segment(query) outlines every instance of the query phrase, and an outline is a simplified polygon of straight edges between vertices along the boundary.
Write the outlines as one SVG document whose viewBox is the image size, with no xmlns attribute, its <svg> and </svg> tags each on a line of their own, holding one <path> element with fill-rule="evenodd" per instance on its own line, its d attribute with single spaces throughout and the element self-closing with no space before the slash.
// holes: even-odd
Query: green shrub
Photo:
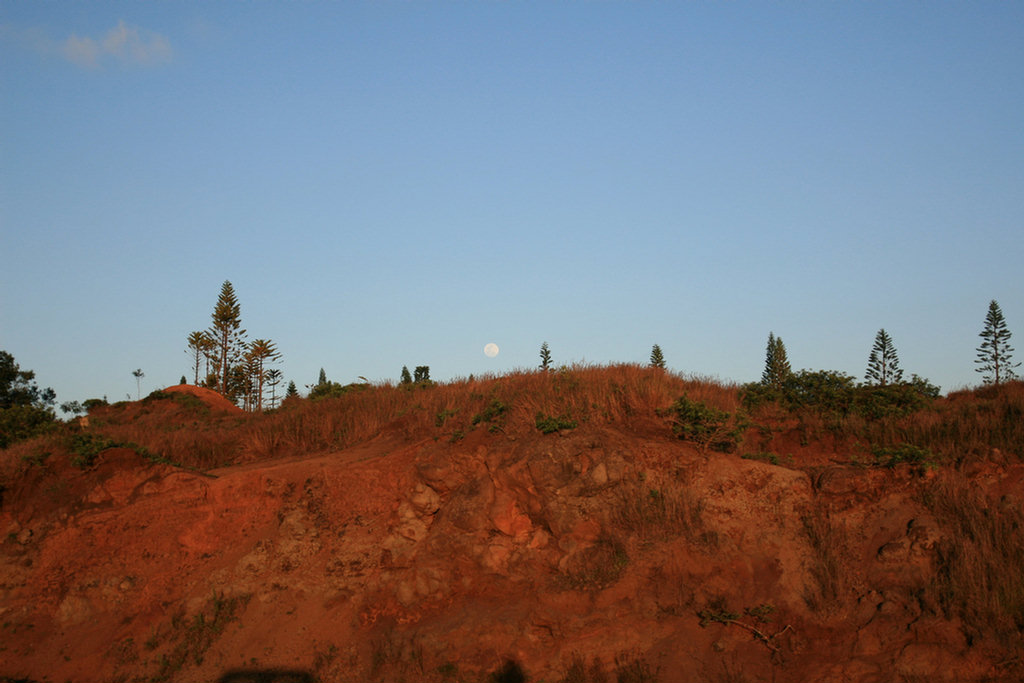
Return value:
<svg viewBox="0 0 1024 683">
<path fill-rule="evenodd" d="M 548 434 L 565 429 L 573 429 L 577 427 L 578 423 L 567 416 L 563 415 L 557 417 L 547 416 L 542 413 L 537 413 L 535 421 L 536 428 L 544 434 Z"/>
<path fill-rule="evenodd" d="M 484 422 L 494 422 L 504 415 L 508 409 L 507 405 L 497 399 L 493 399 L 484 410 L 477 414 L 472 419 L 472 424 L 475 425 Z"/>
<path fill-rule="evenodd" d="M 98 434 L 84 433 L 72 435 L 68 443 L 68 448 L 72 455 L 71 460 L 72 465 L 81 469 L 85 469 L 92 466 L 101 452 L 118 445 L 111 439 Z"/>
<path fill-rule="evenodd" d="M 923 470 L 933 468 L 936 463 L 934 455 L 927 449 L 910 444 L 901 444 L 894 447 L 878 447 L 872 450 L 876 465 L 893 468 L 901 464 L 908 464 L 913 465 Z"/>
<path fill-rule="evenodd" d="M 313 387 L 309 393 L 308 398 L 314 400 L 329 398 L 336 398 L 355 391 L 362 391 L 368 389 L 371 385 L 364 383 L 352 383 L 345 385 L 332 381 L 326 381 Z"/>
<path fill-rule="evenodd" d="M 5 448 L 12 443 L 44 434 L 52 430 L 57 424 L 55 414 L 50 408 L 33 405 L 12 405 L 9 407 L 0 409 L 0 449 Z"/>
<path fill-rule="evenodd" d="M 773 452 L 761 452 L 757 453 L 746 453 L 740 456 L 744 459 L 759 461 L 778 466 L 782 462 L 788 465 L 792 462 L 792 456 L 790 455 L 780 457 L 779 455 Z"/>
<path fill-rule="evenodd" d="M 722 452 L 733 452 L 738 444 L 744 426 L 739 418 L 734 414 L 709 406 L 702 402 L 690 400 L 686 395 L 676 400 L 670 410 L 674 413 L 673 432 L 682 439 L 695 442 L 703 453 L 710 449 Z"/>
</svg>

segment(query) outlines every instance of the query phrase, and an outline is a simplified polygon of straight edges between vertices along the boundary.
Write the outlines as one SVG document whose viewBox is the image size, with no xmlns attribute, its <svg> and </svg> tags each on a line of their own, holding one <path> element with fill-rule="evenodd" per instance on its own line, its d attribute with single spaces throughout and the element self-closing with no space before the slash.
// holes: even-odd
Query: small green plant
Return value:
<svg viewBox="0 0 1024 683">
<path fill-rule="evenodd" d="M 555 417 L 538 412 L 535 419 L 536 428 L 544 434 L 549 434 L 563 430 L 576 428 L 578 425 L 577 421 L 573 420 L 566 415 L 562 415 Z"/>
<path fill-rule="evenodd" d="M 72 435 L 68 444 L 68 448 L 72 453 L 71 461 L 72 465 L 81 469 L 86 469 L 92 466 L 101 452 L 110 448 L 117 446 L 116 442 L 109 438 L 97 434 L 85 433 Z"/>
<path fill-rule="evenodd" d="M 454 416 L 459 411 L 456 409 L 444 409 L 439 411 L 435 417 L 435 426 L 439 428 L 443 426 L 446 420 L 450 417 Z"/>
<path fill-rule="evenodd" d="M 927 449 L 910 444 L 901 444 L 897 446 L 888 448 L 880 447 L 872 450 L 876 465 L 890 468 L 894 468 L 901 464 L 909 464 L 921 471 L 927 470 L 936 466 L 935 456 Z"/>
<path fill-rule="evenodd" d="M 700 619 L 699 623 L 702 628 L 706 627 L 712 623 L 728 624 L 740 618 L 740 614 L 731 610 L 728 606 L 725 596 L 718 596 L 712 599 L 704 609 L 698 611 L 697 615 Z"/>
<path fill-rule="evenodd" d="M 765 603 L 752 607 L 744 608 L 744 614 L 753 618 L 759 623 L 771 623 L 772 619 L 771 615 L 775 612 L 775 606 L 769 603 Z"/>
<path fill-rule="evenodd" d="M 670 410 L 674 413 L 673 430 L 680 438 L 691 441 L 697 444 L 703 454 L 709 449 L 722 452 L 731 452 L 735 450 L 743 431 L 744 425 L 736 415 L 707 405 L 702 402 L 690 400 L 686 395 L 676 400 Z"/>
<path fill-rule="evenodd" d="M 476 425 L 480 423 L 491 423 L 500 419 L 508 410 L 508 406 L 504 403 L 497 399 L 492 399 L 485 409 L 472 417 L 472 424 Z"/>
<path fill-rule="evenodd" d="M 208 415 L 210 412 L 209 406 L 198 397 L 186 392 L 175 392 L 172 394 L 174 402 L 181 406 L 187 410 L 198 415 Z"/>
</svg>

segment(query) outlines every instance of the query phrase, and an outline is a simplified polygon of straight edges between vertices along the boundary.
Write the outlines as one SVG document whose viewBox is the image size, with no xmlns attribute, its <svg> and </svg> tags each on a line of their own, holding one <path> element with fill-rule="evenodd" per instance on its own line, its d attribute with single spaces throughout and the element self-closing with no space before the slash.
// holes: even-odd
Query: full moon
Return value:
<svg viewBox="0 0 1024 683">
<path fill-rule="evenodd" d="M 492 358 L 497 356 L 499 352 L 499 348 L 497 344 L 493 343 L 487 343 L 484 348 L 484 354 L 488 357 Z"/>
</svg>

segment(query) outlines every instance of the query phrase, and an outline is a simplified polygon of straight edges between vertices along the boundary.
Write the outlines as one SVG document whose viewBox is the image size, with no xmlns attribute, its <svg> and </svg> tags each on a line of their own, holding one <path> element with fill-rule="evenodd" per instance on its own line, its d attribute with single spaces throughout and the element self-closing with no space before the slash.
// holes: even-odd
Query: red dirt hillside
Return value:
<svg viewBox="0 0 1024 683">
<path fill-rule="evenodd" d="M 237 406 L 231 402 L 222 395 L 212 390 L 194 385 L 182 384 L 167 387 L 163 391 L 171 394 L 178 393 L 183 393 L 196 397 L 212 410 L 221 412 L 232 413 L 242 413 L 243 411 Z"/>
<path fill-rule="evenodd" d="M 1020 385 L 967 392 L 895 414 L 865 418 L 742 404 L 740 389 L 635 366 L 610 366 L 412 387 L 354 387 L 340 398 L 295 401 L 264 415 L 242 413 L 212 391 L 174 386 L 140 401 L 98 408 L 82 431 L 72 428 L 0 451 L 0 681 L 440 682 L 757 681 L 1018 681 L 1023 678 L 1024 520 L 1019 424 L 1024 393 Z M 725 416 L 711 439 L 685 426 L 706 426 Z M 687 419 L 686 406 L 708 411 Z"/>
</svg>

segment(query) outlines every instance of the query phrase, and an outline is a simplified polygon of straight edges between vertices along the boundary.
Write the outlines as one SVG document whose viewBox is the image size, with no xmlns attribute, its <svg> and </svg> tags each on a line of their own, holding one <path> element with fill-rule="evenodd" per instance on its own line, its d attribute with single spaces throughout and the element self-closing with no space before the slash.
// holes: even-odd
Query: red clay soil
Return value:
<svg viewBox="0 0 1024 683">
<path fill-rule="evenodd" d="M 221 394 L 215 391 L 206 388 L 193 385 L 183 384 L 168 386 L 163 391 L 167 393 L 183 393 L 191 395 L 198 398 L 212 410 L 221 412 L 242 414 L 244 411 Z"/>
<path fill-rule="evenodd" d="M 386 430 L 369 442 L 338 452 L 239 465 L 203 474 L 152 462 L 125 448 L 108 449 L 84 472 L 53 455 L 7 487 L 0 510 L 0 680 L 49 681 L 501 681 L 622 681 L 762 681 L 785 682 L 1020 681 L 1021 653 L 995 635 L 973 630 L 930 600 L 936 549 L 949 532 L 917 501 L 936 475 L 832 465 L 806 472 L 721 454 L 706 455 L 670 436 L 593 427 L 521 439 L 476 430 L 461 440 L 412 440 Z M 976 486 L 1020 493 L 1020 466 L 990 466 L 975 473 Z M 199 387 L 177 386 L 165 391 L 186 391 L 214 407 L 220 403 Z"/>
</svg>

